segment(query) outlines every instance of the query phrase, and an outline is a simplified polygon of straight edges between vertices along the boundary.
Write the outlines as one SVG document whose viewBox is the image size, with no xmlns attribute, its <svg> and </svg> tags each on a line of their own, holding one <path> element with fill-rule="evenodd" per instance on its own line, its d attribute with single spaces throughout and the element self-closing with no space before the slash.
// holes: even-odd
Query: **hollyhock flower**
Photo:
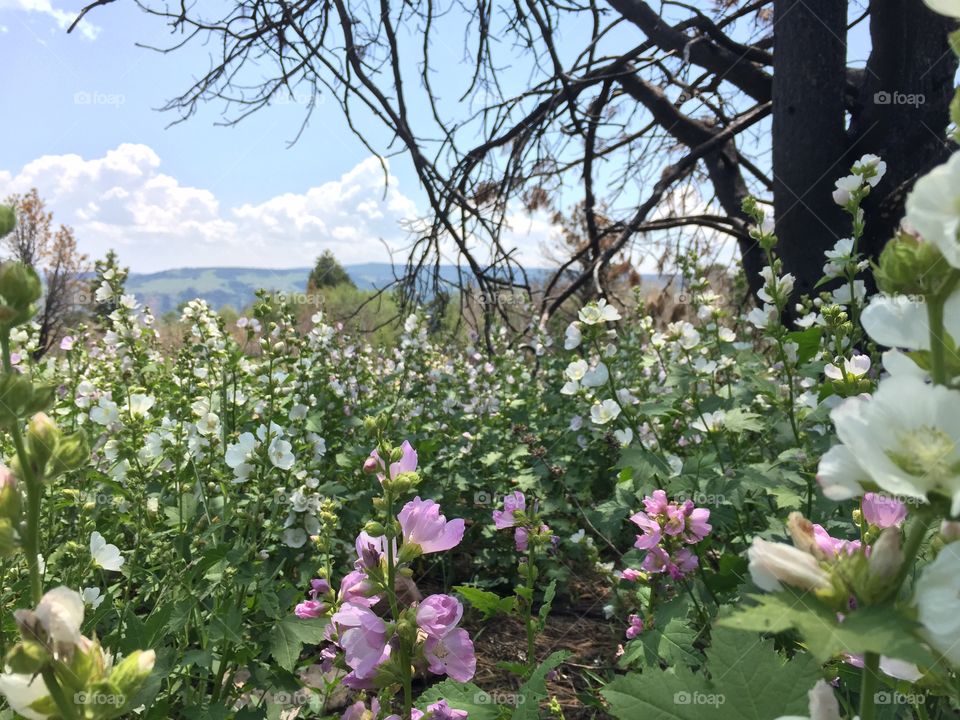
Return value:
<svg viewBox="0 0 960 720">
<path fill-rule="evenodd" d="M 268 449 L 268 456 L 272 464 L 276 467 L 283 470 L 288 470 L 293 466 L 295 459 L 291 451 L 292 447 L 290 442 L 279 437 L 275 437 L 271 442 Z"/>
<path fill-rule="evenodd" d="M 696 508 L 691 501 L 687 501 L 684 505 L 684 513 L 686 516 L 686 528 L 684 534 L 684 540 L 691 544 L 699 542 L 703 539 L 711 532 L 712 528 L 708 521 L 710 516 L 710 510 L 705 508 Z"/>
<path fill-rule="evenodd" d="M 440 506 L 432 500 L 422 500 L 419 496 L 406 504 L 399 514 L 398 519 L 401 526 L 403 543 L 407 545 L 419 547 L 420 552 L 424 554 L 448 550 L 458 545 L 462 540 L 465 528 L 463 519 L 455 519 L 448 522 L 440 512 Z"/>
<path fill-rule="evenodd" d="M 630 517 L 630 520 L 642 530 L 642 534 L 636 536 L 635 547 L 644 550 L 648 550 L 659 544 L 661 537 L 661 529 L 659 523 L 644 512 L 638 512 Z"/>
<path fill-rule="evenodd" d="M 960 400 L 960 393 L 942 386 L 928 385 L 918 378 L 909 376 L 893 376 L 882 381 L 874 395 L 868 400 L 849 398 L 831 412 L 837 434 L 843 443 L 853 454 L 866 475 L 883 490 L 893 495 L 902 495 L 926 501 L 928 492 L 937 492 L 952 499 L 952 515 L 960 513 L 960 418 L 955 410 Z"/>
<path fill-rule="evenodd" d="M 341 716 L 341 720 L 376 720 L 380 712 L 380 704 L 378 698 L 371 698 L 369 710 L 366 705 L 362 700 L 358 700 L 348 707 Z"/>
<path fill-rule="evenodd" d="M 418 626 L 430 636 L 441 638 L 445 636 L 457 626 L 463 614 L 463 606 L 457 599 L 449 595 L 441 594 L 435 594 L 424 599 L 418 607 L 416 617 Z"/>
<path fill-rule="evenodd" d="M 691 423 L 691 427 L 702 432 L 713 432 L 723 428 L 725 421 L 725 412 L 721 410 L 713 412 L 703 412 L 700 417 Z"/>
<path fill-rule="evenodd" d="M 607 399 L 599 403 L 593 404 L 591 408 L 591 419 L 595 424 L 602 425 L 608 424 L 617 418 L 621 412 L 621 408 L 615 400 Z"/>
<path fill-rule="evenodd" d="M 371 607 L 381 600 L 378 595 L 371 595 L 372 588 L 366 574 L 359 570 L 354 570 L 343 577 L 338 597 L 340 602 Z"/>
<path fill-rule="evenodd" d="M 75 337 L 68 335 L 63 337 L 61 341 L 59 346 L 61 350 L 67 351 L 72 350 L 74 346 L 75 342 Z"/>
<path fill-rule="evenodd" d="M 753 541 L 748 551 L 749 569 L 754 583 L 763 590 L 770 592 L 782 590 L 782 583 L 805 590 L 824 589 L 830 587 L 830 577 L 820 566 L 816 559 L 808 553 L 787 544 L 769 542 L 757 537 Z"/>
<path fill-rule="evenodd" d="M 408 472 L 416 472 L 418 465 L 418 456 L 414 448 L 406 439 L 401 446 L 401 458 L 396 462 L 391 463 L 389 467 L 389 476 L 391 480 L 395 479 L 398 475 Z M 375 448 L 369 455 L 368 463 L 372 458 L 375 467 L 379 467 L 383 471 L 387 470 L 386 465 L 379 455 Z M 382 485 L 384 481 L 385 477 L 382 472 L 377 475 Z"/>
<path fill-rule="evenodd" d="M 90 535 L 90 551 L 94 564 L 106 570 L 119 571 L 125 561 L 116 545 L 108 544 L 99 532 L 95 531 Z"/>
<path fill-rule="evenodd" d="M 85 606 L 81 595 L 76 591 L 64 586 L 60 586 L 45 593 L 34 611 L 34 615 L 52 642 L 75 645 L 81 641 L 80 627 L 83 621 Z"/>
<path fill-rule="evenodd" d="M 94 587 L 86 587 L 81 590 L 81 596 L 85 604 L 86 605 L 90 605 L 92 609 L 97 609 L 102 603 L 105 598 L 102 594 L 100 588 Z"/>
<path fill-rule="evenodd" d="M 620 573 L 620 577 L 625 580 L 631 582 L 635 582 L 643 578 L 643 576 L 641 572 L 633 568 L 626 568 Z"/>
<path fill-rule="evenodd" d="M 923 569 L 917 582 L 914 601 L 918 611 L 918 619 L 923 626 L 926 638 L 933 647 L 946 657 L 954 667 L 960 667 L 960 615 L 957 611 L 957 599 L 960 595 L 960 542 L 955 541 L 944 546 L 934 561 Z"/>
<path fill-rule="evenodd" d="M 48 698 L 49 694 L 43 679 L 39 674 L 33 675 L 10 673 L 0 674 L 0 692 L 6 699 L 10 707 L 19 715 L 30 720 L 45 720 L 53 715 L 31 709 L 31 705 L 45 698 L 52 708 L 52 701 Z"/>
<path fill-rule="evenodd" d="M 132 417 L 144 417 L 155 404 L 155 398 L 145 394 L 131 394 L 128 399 L 128 410 Z"/>
<path fill-rule="evenodd" d="M 451 631 L 442 637 L 428 636 L 423 647 L 429 670 L 436 674 L 444 674 L 459 682 L 468 682 L 473 678 L 476 668 L 476 660 L 473 643 L 467 631 L 459 628 Z"/>
<path fill-rule="evenodd" d="M 651 495 L 644 498 L 643 503 L 646 511 L 649 515 L 654 516 L 660 515 L 666 513 L 670 503 L 665 491 L 661 489 L 657 489 Z"/>
<path fill-rule="evenodd" d="M 911 350 L 930 350 L 930 336 L 927 307 L 924 301 L 913 296 L 899 295 L 892 296 L 878 293 L 872 297 L 869 303 L 861 314 L 861 323 L 872 340 L 880 345 Z M 953 339 L 960 337 L 960 292 L 954 292 L 946 300 L 944 306 L 944 327 Z"/>
<path fill-rule="evenodd" d="M 870 480 L 850 449 L 843 445 L 835 445 L 821 457 L 817 472 L 816 479 L 826 497 L 835 501 L 840 501 L 857 497 L 863 494 L 862 483 Z"/>
<path fill-rule="evenodd" d="M 494 510 L 492 515 L 496 529 L 504 529 L 512 527 L 516 524 L 516 520 L 513 514 L 517 511 L 525 512 L 526 508 L 525 495 L 519 491 L 514 491 L 504 497 L 504 506 L 503 510 Z"/>
<path fill-rule="evenodd" d="M 608 304 L 604 298 L 598 301 L 589 303 L 579 311 L 579 319 L 583 324 L 592 325 L 620 320 L 621 316 L 617 309 L 613 306 Z"/>
<path fill-rule="evenodd" d="M 296 616 L 302 619 L 313 619 L 322 617 L 325 614 L 327 607 L 322 601 L 312 600 L 307 600 L 296 605 L 294 612 Z"/>
<path fill-rule="evenodd" d="M 960 0 L 924 0 L 924 3 L 932 10 L 940 14 L 956 18 L 960 18 Z"/>
<path fill-rule="evenodd" d="M 852 554 L 862 546 L 859 540 L 851 541 L 832 537 L 821 525 L 817 524 L 812 525 L 815 544 L 823 554 L 825 558 L 833 558 L 843 552 L 849 555 Z"/>
<path fill-rule="evenodd" d="M 569 324 L 566 329 L 565 334 L 564 349 L 567 350 L 578 348 L 582 341 L 582 334 L 578 323 L 575 321 Z"/>
<path fill-rule="evenodd" d="M 386 558 L 387 553 L 386 536 L 382 536 L 375 538 L 361 530 L 355 542 L 355 546 L 358 558 L 357 565 L 357 569 L 379 567 L 381 559 Z M 393 541 L 393 555 L 395 563 L 398 557 L 398 548 L 396 538 Z"/>
<path fill-rule="evenodd" d="M 863 516 L 869 524 L 880 528 L 899 527 L 903 524 L 907 514 L 907 508 L 905 504 L 896 498 L 890 498 L 874 493 L 865 493 L 861 505 Z"/>
<path fill-rule="evenodd" d="M 937 247 L 948 263 L 954 267 L 960 267 L 960 242 L 957 237 L 960 223 L 960 153 L 954 153 L 945 164 L 936 167 L 916 182 L 912 190 L 907 196 L 904 223 L 909 227 L 917 231 L 923 239 Z"/>
<path fill-rule="evenodd" d="M 832 195 L 834 201 L 837 205 L 844 206 L 848 204 L 852 198 L 852 194 L 861 188 L 863 180 L 859 175 L 853 174 L 837 179 L 835 183 L 835 189 Z"/>
<path fill-rule="evenodd" d="M 832 686 L 827 681 L 820 679 L 808 693 L 809 709 L 810 715 L 809 720 L 842 720 L 839 704 L 834 694 Z M 775 720 L 807 720 L 809 719 L 799 716 L 781 716 Z"/>
<path fill-rule="evenodd" d="M 411 720 L 422 720 L 428 713 L 430 720 L 467 720 L 468 716 L 467 711 L 453 708 L 449 706 L 445 700 L 441 700 L 436 703 L 428 705 L 426 714 L 415 707 L 412 709 Z"/>
<path fill-rule="evenodd" d="M 332 625 L 336 628 L 338 635 L 337 643 L 343 649 L 345 662 L 358 680 L 372 679 L 379 666 L 389 658 L 390 651 L 387 641 L 385 622 L 369 608 L 361 605 L 346 603 L 331 618 Z"/>
<path fill-rule="evenodd" d="M 518 552 L 527 552 L 529 545 L 529 532 L 527 528 L 521 526 L 515 528 L 514 535 L 515 547 Z"/>
<path fill-rule="evenodd" d="M 627 639 L 633 639 L 642 633 L 644 626 L 643 620 L 639 615 L 631 614 L 628 619 L 629 625 L 625 633 Z"/>
</svg>

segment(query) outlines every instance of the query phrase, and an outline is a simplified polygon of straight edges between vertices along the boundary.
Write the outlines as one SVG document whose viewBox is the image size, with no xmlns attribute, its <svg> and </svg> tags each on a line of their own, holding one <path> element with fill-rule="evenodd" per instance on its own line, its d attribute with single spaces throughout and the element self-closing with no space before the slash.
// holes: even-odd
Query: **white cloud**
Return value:
<svg viewBox="0 0 960 720">
<path fill-rule="evenodd" d="M 75 228 L 81 250 L 96 259 L 112 248 L 118 251 L 121 261 L 140 273 L 178 267 L 215 266 L 288 267 L 309 266 L 324 249 L 330 249 L 344 263 L 389 260 L 384 242 L 393 249 L 399 262 L 410 240 L 405 228 L 419 213 L 415 202 L 400 191 L 398 180 L 391 175 L 384 194 L 384 174 L 378 160 L 369 157 L 341 177 L 299 194 L 289 193 L 237 207 L 223 207 L 212 190 L 181 185 L 176 178 L 161 172 L 161 159 L 148 145 L 123 143 L 100 158 L 85 159 L 75 154 L 42 156 L 15 172 L 0 170 L 0 198 L 36 187 L 59 222 Z M 518 257 L 532 265 L 543 265 L 541 247 L 556 231 L 547 218 L 519 213 L 511 217 L 509 243 L 518 248 Z"/>
<path fill-rule="evenodd" d="M 50 17 L 61 30 L 66 30 L 74 21 L 79 13 L 55 8 L 49 0 L 0 0 L 0 10 L 18 10 L 37 13 Z M 93 40 L 99 35 L 101 28 L 84 19 L 77 26 L 76 30 L 86 39 Z M 2 31 L 6 32 L 8 28 L 4 27 Z"/>
</svg>

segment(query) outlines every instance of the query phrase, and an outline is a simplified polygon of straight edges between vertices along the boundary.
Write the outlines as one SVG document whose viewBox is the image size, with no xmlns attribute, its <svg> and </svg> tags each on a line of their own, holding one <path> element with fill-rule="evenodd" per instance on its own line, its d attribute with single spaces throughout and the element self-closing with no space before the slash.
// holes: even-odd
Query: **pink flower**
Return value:
<svg viewBox="0 0 960 720">
<path fill-rule="evenodd" d="M 342 580 L 339 595 L 339 600 L 343 603 L 348 603 L 370 607 L 379 602 L 379 596 L 370 594 L 372 590 L 366 574 L 360 570 L 355 570 L 346 575 Z"/>
<path fill-rule="evenodd" d="M 621 574 L 622 579 L 631 582 L 635 582 L 640 579 L 642 576 L 641 572 L 635 569 L 631 568 L 625 568 Z"/>
<path fill-rule="evenodd" d="M 324 595 L 330 591 L 330 583 L 324 578 L 318 578 L 311 580 L 311 589 L 310 594 L 315 600 L 317 595 Z"/>
<path fill-rule="evenodd" d="M 634 639 L 643 631 L 644 627 L 642 619 L 637 614 L 633 614 L 628 617 L 629 626 L 627 629 L 625 634 L 628 639 Z"/>
<path fill-rule="evenodd" d="M 529 544 L 529 533 L 526 527 L 516 527 L 514 534 L 515 546 L 518 552 L 527 552 Z"/>
<path fill-rule="evenodd" d="M 890 498 L 874 493 L 866 493 L 862 500 L 862 510 L 863 516 L 869 524 L 884 529 L 890 527 L 901 527 L 907 515 L 907 506 L 902 502 L 894 498 Z"/>
<path fill-rule="evenodd" d="M 448 550 L 456 546 L 461 542 L 464 532 L 464 520 L 458 519 L 449 521 L 441 514 L 439 505 L 431 500 L 423 501 L 419 496 L 405 505 L 398 516 L 404 544 L 417 546 L 423 554 Z"/>
<path fill-rule="evenodd" d="M 386 536 L 375 538 L 362 530 L 357 537 L 355 543 L 358 559 L 357 569 L 379 567 L 381 558 L 386 558 L 387 541 Z M 396 540 L 393 540 L 393 555 L 395 562 L 398 555 L 398 550 Z"/>
<path fill-rule="evenodd" d="M 450 707 L 445 700 L 441 700 L 436 703 L 427 706 L 427 712 L 431 720 L 467 720 L 468 712 Z M 411 713 L 411 720 L 420 720 L 425 717 L 425 713 L 414 707 Z"/>
<path fill-rule="evenodd" d="M 376 720 L 380 712 L 380 705 L 378 700 L 375 696 L 370 702 L 369 714 L 366 706 L 364 702 L 359 700 L 348 707 L 341 716 L 341 720 Z"/>
<path fill-rule="evenodd" d="M 513 513 L 518 510 L 523 512 L 526 508 L 525 497 L 521 491 L 514 491 L 504 497 L 504 510 L 494 510 L 492 514 L 496 529 L 504 529 L 512 527 L 517 523 Z"/>
<path fill-rule="evenodd" d="M 672 564 L 668 567 L 668 571 L 673 579 L 679 579 L 695 571 L 699 563 L 699 557 L 688 548 L 684 547 L 677 550 L 672 557 Z"/>
<path fill-rule="evenodd" d="M 476 660 L 473 644 L 467 631 L 463 629 L 454 629 L 440 639 L 429 635 L 424 646 L 425 656 L 428 662 L 429 670 L 436 674 L 445 674 L 459 682 L 467 682 L 471 680 L 476 670 Z"/>
<path fill-rule="evenodd" d="M 454 597 L 443 594 L 436 594 L 427 597 L 419 605 L 416 616 L 418 626 L 429 636 L 441 638 L 450 633 L 458 625 L 463 613 L 463 608 L 460 602 Z"/>
<path fill-rule="evenodd" d="M 315 619 L 323 616 L 326 611 L 326 606 L 323 602 L 315 600 L 307 600 L 297 605 L 294 612 L 296 616 L 302 619 Z"/>
<path fill-rule="evenodd" d="M 640 549 L 648 550 L 658 545 L 661 538 L 661 529 L 659 523 L 643 512 L 638 512 L 629 518 L 636 525 L 643 531 L 643 535 L 638 535 L 634 546 Z"/>
<path fill-rule="evenodd" d="M 671 504 L 667 506 L 666 514 L 666 521 L 663 527 L 663 532 L 668 535 L 673 536 L 680 535 L 684 531 L 686 516 L 682 507 Z"/>
<path fill-rule="evenodd" d="M 861 544 L 859 540 L 851 541 L 835 538 L 830 535 L 820 524 L 813 524 L 814 540 L 821 551 L 829 558 L 835 557 L 842 551 L 849 555 L 855 552 L 860 548 Z"/>
<path fill-rule="evenodd" d="M 653 492 L 652 496 L 645 497 L 643 501 L 647 513 L 652 516 L 662 515 L 666 513 L 669 503 L 665 490 L 658 489 Z"/>
<path fill-rule="evenodd" d="M 358 680 L 372 679 L 375 675 L 378 667 L 389 658 L 390 650 L 387 643 L 386 626 L 383 620 L 368 607 L 347 603 L 340 608 L 331 618 L 331 623 L 336 627 L 338 634 L 338 643 L 344 652 L 345 662 Z"/>
<path fill-rule="evenodd" d="M 63 337 L 60 343 L 60 349 L 67 351 L 71 350 L 74 346 L 75 340 L 73 336 L 68 335 Z"/>
<path fill-rule="evenodd" d="M 405 472 L 415 472 L 418 466 L 418 457 L 416 452 L 409 441 L 404 441 L 401 447 L 402 455 L 400 460 L 391 464 L 389 468 L 389 476 L 391 480 Z M 378 467 L 382 470 L 386 470 L 385 463 L 380 457 L 375 448 L 364 465 L 364 470 L 369 471 Z M 382 473 L 377 476 L 382 484 L 385 478 Z M 370 463 L 371 459 L 375 462 L 372 466 Z"/>
<path fill-rule="evenodd" d="M 710 515 L 710 510 L 705 508 L 694 508 L 690 502 L 690 509 L 687 513 L 686 532 L 684 536 L 685 541 L 692 544 L 700 541 L 706 537 L 711 531 L 712 527 L 708 522 Z"/>
</svg>

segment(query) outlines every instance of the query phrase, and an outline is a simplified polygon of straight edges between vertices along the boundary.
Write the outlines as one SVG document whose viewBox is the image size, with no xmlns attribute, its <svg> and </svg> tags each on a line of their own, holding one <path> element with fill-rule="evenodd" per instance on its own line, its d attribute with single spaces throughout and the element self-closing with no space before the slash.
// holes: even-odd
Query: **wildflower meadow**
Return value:
<svg viewBox="0 0 960 720">
<path fill-rule="evenodd" d="M 519 300 L 511 310 L 525 325 L 523 340 L 492 315 L 483 328 L 447 328 L 427 305 L 404 315 L 394 336 L 375 342 L 316 309 L 264 290 L 239 317 L 227 318 L 200 298 L 183 304 L 167 334 L 145 299 L 130 292 L 122 254 L 99 259 L 83 285 L 89 311 L 43 353 L 37 311 L 49 287 L 28 264 L 0 263 L 0 626 L 2 719 L 379 720 L 854 720 L 960 718 L 960 152 L 918 178 L 906 194 L 905 215 L 874 262 L 862 249 L 871 194 L 892 168 L 877 154 L 865 153 L 836 168 L 832 203 L 848 230 L 821 258 L 823 279 L 808 293 L 786 269 L 770 206 L 749 196 L 742 204 L 750 238 L 763 254 L 759 274 L 731 265 L 721 282 L 696 252 L 679 259 L 684 294 L 677 316 L 665 317 L 634 297 L 570 297 L 562 313 L 544 321 Z M 729 287 L 759 286 L 753 303 L 737 302 Z M 12 233 L 20 217 L 2 207 L 0 237 Z M 928 4 L 960 16 L 953 1 Z"/>
</svg>

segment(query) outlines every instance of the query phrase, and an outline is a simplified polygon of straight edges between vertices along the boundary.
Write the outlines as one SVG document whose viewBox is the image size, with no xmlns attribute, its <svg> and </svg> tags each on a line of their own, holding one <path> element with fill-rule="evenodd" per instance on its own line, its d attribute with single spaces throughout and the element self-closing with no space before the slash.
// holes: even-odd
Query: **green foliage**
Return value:
<svg viewBox="0 0 960 720">
<path fill-rule="evenodd" d="M 308 291 L 318 290 L 342 285 L 355 286 L 348 274 L 330 250 L 324 250 L 322 254 L 318 257 L 314 267 L 309 276 L 307 287 Z"/>
</svg>

